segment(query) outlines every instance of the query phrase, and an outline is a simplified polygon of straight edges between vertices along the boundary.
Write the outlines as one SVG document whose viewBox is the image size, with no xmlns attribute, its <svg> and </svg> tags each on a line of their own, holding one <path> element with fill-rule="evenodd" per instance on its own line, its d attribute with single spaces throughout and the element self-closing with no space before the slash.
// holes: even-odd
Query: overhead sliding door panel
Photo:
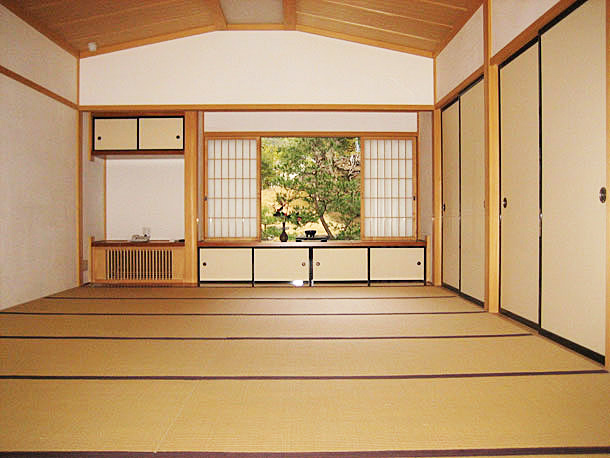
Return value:
<svg viewBox="0 0 610 458">
<path fill-rule="evenodd" d="M 500 69 L 500 92 L 501 166 L 501 237 L 500 302 L 501 308 L 537 324 L 539 320 L 539 138 L 539 87 L 538 44 L 536 43 Z"/>
<path fill-rule="evenodd" d="M 605 205 L 599 200 L 600 189 L 606 185 L 605 68 L 605 2 L 601 0 L 589 0 L 541 35 L 542 135 L 542 303 L 541 320 L 542 328 L 600 354 L 604 355 L 606 245 L 605 240 Z"/>
<path fill-rule="evenodd" d="M 485 249 L 485 147 L 484 84 L 482 80 L 460 96 L 460 124 L 461 140 L 460 147 L 461 177 L 460 181 L 461 191 L 460 215 L 461 231 L 461 247 L 460 251 L 461 275 L 461 292 L 480 301 L 484 301 Z"/>
<path fill-rule="evenodd" d="M 459 183 L 460 171 L 460 145 L 459 100 L 442 112 L 442 147 L 443 191 L 443 218 L 442 222 L 443 238 L 442 250 L 443 254 L 442 265 L 443 283 L 459 290 L 460 284 L 460 257 L 460 202 L 459 197 L 460 187 Z"/>
</svg>

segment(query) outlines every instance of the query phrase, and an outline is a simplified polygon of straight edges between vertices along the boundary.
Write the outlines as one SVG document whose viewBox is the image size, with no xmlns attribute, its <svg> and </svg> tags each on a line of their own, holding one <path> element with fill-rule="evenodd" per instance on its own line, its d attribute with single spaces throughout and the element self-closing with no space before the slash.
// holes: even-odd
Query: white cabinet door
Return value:
<svg viewBox="0 0 610 458">
<path fill-rule="evenodd" d="M 366 281 L 368 278 L 368 261 L 367 248 L 313 248 L 313 281 Z"/>
<path fill-rule="evenodd" d="M 459 197 L 460 189 L 460 136 L 459 111 L 461 102 L 457 101 L 442 112 L 442 167 L 443 189 L 442 240 L 442 279 L 443 283 L 456 289 L 460 289 L 460 201 Z"/>
<path fill-rule="evenodd" d="M 484 81 L 480 81 L 460 96 L 460 221 L 460 292 L 480 301 L 484 301 L 485 287 L 485 135 L 485 114 Z"/>
<path fill-rule="evenodd" d="M 252 281 L 252 248 L 200 248 L 199 255 L 200 277 L 200 281 Z"/>
<path fill-rule="evenodd" d="M 160 117 L 144 117 L 139 119 L 139 149 L 146 150 L 164 150 L 183 149 L 183 117 L 168 117 L 164 118 Z"/>
<path fill-rule="evenodd" d="M 537 43 L 500 69 L 501 149 L 501 200 L 506 199 L 506 206 L 501 205 L 500 307 L 505 310 L 538 325 L 539 319 L 539 109 L 538 45 Z"/>
<path fill-rule="evenodd" d="M 94 118 L 93 123 L 94 129 L 93 134 L 94 138 L 93 140 L 94 150 L 98 151 L 113 150 L 136 150 L 138 141 L 138 122 L 136 118 Z"/>
<path fill-rule="evenodd" d="M 255 281 L 309 281 L 309 248 L 255 248 L 255 260 L 254 264 L 255 274 Z"/>
<path fill-rule="evenodd" d="M 402 248 L 370 248 L 370 280 L 413 280 L 424 281 L 424 265 L 425 247 L 406 247 Z"/>
<path fill-rule="evenodd" d="M 600 189 L 606 186 L 606 79 L 605 2 L 601 0 L 589 0 L 541 35 L 542 139 L 542 271 L 541 324 L 543 329 L 560 336 L 601 355 L 605 353 L 606 294 L 606 203 L 600 203 Z"/>
</svg>

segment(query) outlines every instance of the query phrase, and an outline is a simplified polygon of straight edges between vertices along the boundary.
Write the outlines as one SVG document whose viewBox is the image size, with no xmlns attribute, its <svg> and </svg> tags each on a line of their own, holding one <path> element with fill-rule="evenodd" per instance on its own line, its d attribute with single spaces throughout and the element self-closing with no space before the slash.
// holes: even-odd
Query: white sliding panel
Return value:
<svg viewBox="0 0 610 458">
<path fill-rule="evenodd" d="M 460 97 L 460 136 L 461 140 L 460 147 L 460 200 L 460 222 L 461 226 L 460 245 L 460 270 L 461 274 L 460 287 L 461 292 L 480 301 L 484 301 L 485 249 L 485 147 L 484 84 L 482 79 Z"/>
<path fill-rule="evenodd" d="M 206 217 L 205 239 L 258 239 L 258 223 L 260 198 L 258 171 L 258 144 L 257 139 L 249 138 L 224 138 L 220 139 L 208 139 L 206 146 Z"/>
<path fill-rule="evenodd" d="M 459 290 L 460 284 L 460 201 L 459 197 L 460 191 L 460 134 L 459 111 L 460 102 L 458 100 L 442 112 L 442 163 L 443 199 L 442 234 L 443 238 L 442 249 L 442 279 L 443 283 Z"/>
<path fill-rule="evenodd" d="M 606 205 L 599 200 L 600 188 L 606 187 L 606 93 L 605 2 L 601 0 L 589 0 L 541 35 L 542 107 L 542 294 L 541 324 L 543 329 L 602 355 L 605 353 L 606 263 Z"/>
<path fill-rule="evenodd" d="M 415 203 L 416 177 L 415 138 L 387 139 L 363 138 L 364 186 L 363 198 L 364 206 L 364 239 L 381 239 L 414 238 L 416 234 L 416 207 Z"/>
<path fill-rule="evenodd" d="M 500 305 L 502 309 L 538 324 L 539 320 L 539 120 L 539 102 L 538 45 L 537 43 L 500 69 L 501 189 L 501 199 L 506 199 L 501 209 L 501 234 Z"/>
</svg>

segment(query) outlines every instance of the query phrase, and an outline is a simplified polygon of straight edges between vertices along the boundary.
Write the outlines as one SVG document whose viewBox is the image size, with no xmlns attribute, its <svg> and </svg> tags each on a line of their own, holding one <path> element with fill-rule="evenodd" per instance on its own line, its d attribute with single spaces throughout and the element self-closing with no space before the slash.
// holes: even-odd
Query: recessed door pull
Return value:
<svg viewBox="0 0 610 458">
<path fill-rule="evenodd" d="M 507 199 L 508 198 L 504 197 L 502 203 L 503 208 L 507 208 Z"/>
<path fill-rule="evenodd" d="M 301 263 L 302 266 L 306 266 L 306 263 L 304 262 Z"/>
<path fill-rule="evenodd" d="M 316 266 L 320 266 L 320 262 L 316 262 Z"/>
<path fill-rule="evenodd" d="M 599 198 L 601 203 L 605 203 L 606 202 L 607 192 L 606 187 L 602 187 L 599 192 Z"/>
</svg>

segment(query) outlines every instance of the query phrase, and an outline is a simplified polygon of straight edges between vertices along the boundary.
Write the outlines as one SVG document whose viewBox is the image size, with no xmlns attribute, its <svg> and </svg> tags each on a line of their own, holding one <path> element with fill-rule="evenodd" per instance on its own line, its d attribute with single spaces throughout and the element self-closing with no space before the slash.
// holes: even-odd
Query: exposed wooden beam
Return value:
<svg viewBox="0 0 610 458">
<path fill-rule="evenodd" d="M 64 37 L 51 30 L 36 18 L 21 7 L 18 0 L 0 0 L 0 3 L 25 22 L 52 41 L 60 47 L 75 57 L 79 58 L 79 54 L 78 50 L 65 40 Z"/>
<path fill-rule="evenodd" d="M 442 285 L 442 161 L 441 110 L 438 108 L 433 111 L 433 284 L 438 286 Z"/>
<path fill-rule="evenodd" d="M 283 6 L 284 28 L 286 30 L 296 30 L 296 0 L 283 0 Z"/>
<path fill-rule="evenodd" d="M 197 177 L 198 167 L 198 116 L 196 111 L 186 111 L 184 121 L 185 140 L 184 147 L 184 213 L 185 217 L 184 276 L 184 283 L 197 284 L 197 254 L 198 232 L 197 228 L 198 202 L 198 181 Z"/>
<path fill-rule="evenodd" d="M 220 4 L 220 0 L 209 0 L 214 20 L 214 24 L 217 30 L 227 30 L 227 22 L 224 13 Z"/>
<path fill-rule="evenodd" d="M 396 51 L 427 57 L 433 57 L 433 52 L 415 48 L 377 40 L 369 39 L 352 35 L 335 32 L 330 31 L 314 27 L 297 25 L 296 30 L 309 33 L 353 42 Z"/>
</svg>

